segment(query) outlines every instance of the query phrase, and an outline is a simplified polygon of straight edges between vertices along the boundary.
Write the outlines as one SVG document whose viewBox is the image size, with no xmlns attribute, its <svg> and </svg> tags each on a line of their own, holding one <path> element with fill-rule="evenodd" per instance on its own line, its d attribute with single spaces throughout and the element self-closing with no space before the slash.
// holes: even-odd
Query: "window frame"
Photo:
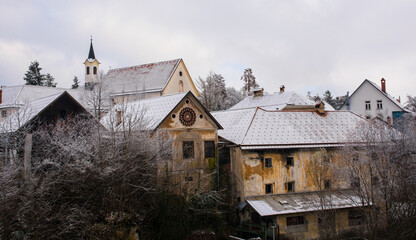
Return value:
<svg viewBox="0 0 416 240">
<path fill-rule="evenodd" d="M 286 165 L 285 166 L 287 167 L 294 166 L 294 157 L 292 156 L 286 156 Z M 288 162 L 289 159 L 291 159 L 289 163 Z"/>
<path fill-rule="evenodd" d="M 286 191 L 289 192 L 295 192 L 295 181 L 288 181 L 290 182 L 286 182 Z M 289 186 L 291 186 L 291 189 L 289 189 Z"/>
<path fill-rule="evenodd" d="M 93 75 L 97 75 L 97 68 L 95 65 L 93 68 Z"/>
<path fill-rule="evenodd" d="M 365 103 L 365 110 L 371 110 L 371 101 L 370 100 L 366 100 Z"/>
<path fill-rule="evenodd" d="M 185 159 L 194 159 L 195 157 L 195 145 L 194 141 L 182 141 L 182 158 Z M 190 144 L 187 146 L 185 145 Z"/>
<path fill-rule="evenodd" d="M 204 158 L 214 158 L 215 156 L 215 141 L 204 141 Z M 208 152 L 210 154 L 207 154 L 207 151 L 210 147 L 212 147 L 212 152 Z M 212 142 L 212 146 L 209 146 L 207 148 L 207 144 L 211 144 Z"/>
<path fill-rule="evenodd" d="M 273 163 L 272 158 L 264 158 L 264 167 L 267 168 L 271 168 L 273 167 Z"/>
<path fill-rule="evenodd" d="M 287 227 L 301 225 L 305 225 L 306 221 L 305 216 L 301 215 L 302 216 L 296 216 L 286 217 L 286 225 Z"/>
<path fill-rule="evenodd" d="M 378 100 L 376 101 L 377 105 L 377 110 L 382 110 L 383 109 L 383 105 L 382 100 Z"/>
<path fill-rule="evenodd" d="M 88 65 L 86 68 L 86 74 L 89 75 L 90 75 L 90 67 Z"/>
<path fill-rule="evenodd" d="M 273 184 L 271 183 L 269 184 L 265 184 L 265 194 L 273 194 L 274 193 L 273 190 Z M 269 192 L 268 190 L 269 187 Z"/>
</svg>

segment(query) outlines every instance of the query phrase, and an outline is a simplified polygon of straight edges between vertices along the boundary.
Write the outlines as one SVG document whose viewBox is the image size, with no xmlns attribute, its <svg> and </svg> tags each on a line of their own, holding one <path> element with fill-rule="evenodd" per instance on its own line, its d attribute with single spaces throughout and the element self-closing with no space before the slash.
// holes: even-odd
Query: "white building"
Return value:
<svg viewBox="0 0 416 240">
<path fill-rule="evenodd" d="M 381 78 L 381 88 L 371 81 L 366 79 L 353 93 L 346 101 L 341 107 L 340 110 L 350 110 L 367 119 L 373 119 L 377 117 L 387 122 L 387 123 L 391 123 L 395 117 L 400 117 L 401 113 L 408 112 L 400 102 L 395 99 L 390 95 L 386 91 L 386 82 L 384 78 Z"/>
</svg>

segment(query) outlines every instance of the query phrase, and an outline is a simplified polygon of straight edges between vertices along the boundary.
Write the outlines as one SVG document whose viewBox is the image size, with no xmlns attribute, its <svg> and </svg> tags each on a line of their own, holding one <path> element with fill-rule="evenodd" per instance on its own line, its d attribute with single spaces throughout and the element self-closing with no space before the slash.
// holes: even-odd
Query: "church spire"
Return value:
<svg viewBox="0 0 416 240">
<path fill-rule="evenodd" d="M 95 56 L 92 43 L 92 36 L 91 38 L 91 42 L 89 52 L 88 59 L 95 59 Z"/>
</svg>

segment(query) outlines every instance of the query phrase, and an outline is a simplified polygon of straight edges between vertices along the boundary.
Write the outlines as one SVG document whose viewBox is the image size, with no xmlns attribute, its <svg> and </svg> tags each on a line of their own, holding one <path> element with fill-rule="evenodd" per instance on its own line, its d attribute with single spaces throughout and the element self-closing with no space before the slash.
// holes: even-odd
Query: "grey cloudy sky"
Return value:
<svg viewBox="0 0 416 240">
<path fill-rule="evenodd" d="M 308 91 L 321 94 L 328 88 L 335 95 L 343 95 L 348 91 L 353 92 L 365 78 L 380 84 L 382 76 L 387 80 L 387 91 L 395 97 L 416 94 L 416 1 L 314 0 L 262 0 L 158 1 L 12 1 L 0 0 L 0 85 L 24 84 L 23 77 L 31 61 L 38 60 L 45 74 L 50 73 L 55 77 L 59 87 L 70 87 L 74 74 L 84 81 L 84 71 L 83 62 L 88 54 L 90 35 L 92 35 L 96 57 L 101 63 L 101 70 L 179 58 L 183 58 L 193 79 L 204 77 L 211 71 L 222 74 L 228 86 L 242 88 L 241 76 L 245 67 L 251 67 L 258 82 L 269 93 L 276 92 L 283 83 L 286 88 L 304 94 Z"/>
</svg>

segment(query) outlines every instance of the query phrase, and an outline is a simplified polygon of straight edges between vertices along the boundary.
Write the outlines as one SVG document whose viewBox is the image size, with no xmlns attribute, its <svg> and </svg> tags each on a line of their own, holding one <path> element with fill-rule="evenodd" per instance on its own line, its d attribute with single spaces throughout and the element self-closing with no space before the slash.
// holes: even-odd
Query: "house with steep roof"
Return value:
<svg viewBox="0 0 416 240">
<path fill-rule="evenodd" d="M 333 179 L 330 171 L 317 172 L 316 163 L 323 162 L 332 164 L 340 161 L 341 156 L 338 150 L 346 144 L 355 144 L 350 141 L 348 135 L 360 124 L 364 124 L 366 120 L 349 111 L 324 111 L 324 104 L 320 103 L 314 106 L 303 106 L 295 108 L 283 108 L 283 110 L 269 110 L 261 108 L 244 108 L 215 112 L 211 113 L 224 128 L 218 130 L 220 155 L 220 169 L 230 169 L 224 172 L 232 179 L 236 206 L 241 210 L 240 216 L 243 221 L 242 230 L 250 232 L 251 225 L 243 225 L 247 222 L 262 227 L 265 232 L 271 235 L 273 230 L 264 226 L 278 226 L 279 233 L 291 238 L 302 239 L 310 239 L 319 238 L 323 228 L 320 209 L 331 210 L 330 227 L 338 233 L 352 229 L 363 222 L 363 216 L 357 215 L 356 207 L 363 206 L 359 200 L 351 191 L 335 191 L 335 189 L 351 187 L 346 183 L 337 182 Z M 331 199 L 326 206 L 321 205 L 323 197 Z"/>
<path fill-rule="evenodd" d="M 409 112 L 398 100 L 394 99 L 391 95 L 387 93 L 386 88 L 386 81 L 383 77 L 381 80 L 381 87 L 371 81 L 366 79 L 360 85 L 345 102 L 340 108 L 340 110 L 350 110 L 367 119 L 372 119 L 377 118 L 381 119 L 389 124 L 392 124 L 396 118 L 400 117 L 402 113 Z"/>
<path fill-rule="evenodd" d="M 156 134 L 162 132 L 169 135 L 172 142 L 172 157 L 171 166 L 178 174 L 173 179 L 179 186 L 182 192 L 195 187 L 207 188 L 211 187 L 213 180 L 212 172 L 216 171 L 217 162 L 216 153 L 218 138 L 218 130 L 223 128 L 218 122 L 190 91 L 184 93 L 180 93 L 145 99 L 115 105 L 106 116 L 101 119 L 101 124 L 111 132 L 144 131 L 150 131 Z M 159 171 L 161 175 L 165 171 Z"/>
<path fill-rule="evenodd" d="M 34 136 L 34 132 L 45 126 L 50 126 L 61 122 L 63 123 L 67 120 L 82 115 L 82 119 L 93 118 L 82 104 L 77 101 L 72 95 L 65 91 L 62 92 L 57 93 L 22 103 L 8 116 L 0 123 L 0 158 L 0 162 L 15 161 L 18 159 L 24 159 L 25 167 L 27 171 L 31 164 L 31 155 L 37 148 L 35 145 L 39 143 Z"/>
</svg>

